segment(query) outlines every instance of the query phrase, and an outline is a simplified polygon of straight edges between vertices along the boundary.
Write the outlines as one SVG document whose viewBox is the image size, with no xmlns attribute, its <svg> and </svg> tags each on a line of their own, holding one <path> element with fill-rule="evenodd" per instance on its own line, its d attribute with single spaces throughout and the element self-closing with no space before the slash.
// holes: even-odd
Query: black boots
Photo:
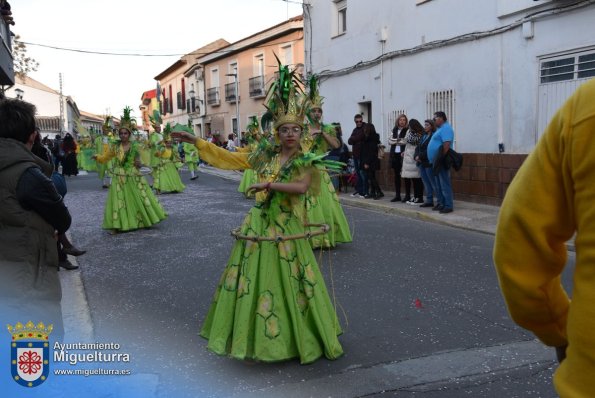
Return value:
<svg viewBox="0 0 595 398">
<path fill-rule="evenodd" d="M 382 191 L 381 191 L 379 187 L 378 189 L 371 189 L 371 193 L 364 196 L 367 199 L 372 199 L 377 200 L 383 197 L 384 197 L 384 195 Z"/>
</svg>

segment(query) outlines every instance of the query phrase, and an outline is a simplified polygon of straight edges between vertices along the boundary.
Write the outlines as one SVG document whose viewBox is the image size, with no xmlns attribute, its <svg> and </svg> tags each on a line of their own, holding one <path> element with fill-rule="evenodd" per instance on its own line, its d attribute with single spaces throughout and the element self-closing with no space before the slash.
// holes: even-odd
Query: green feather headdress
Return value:
<svg viewBox="0 0 595 398">
<path fill-rule="evenodd" d="M 113 126 L 112 121 L 112 116 L 106 114 L 104 122 L 102 126 L 102 130 L 104 133 L 108 133 L 112 131 Z"/>
<path fill-rule="evenodd" d="M 169 141 L 171 138 L 172 127 L 169 122 L 165 125 L 165 126 L 162 133 L 163 137 L 163 141 Z M 182 128 L 185 132 L 185 129 L 183 125 Z"/>
<path fill-rule="evenodd" d="M 157 110 L 153 110 L 153 115 L 149 115 L 149 119 L 152 126 L 155 131 L 157 131 L 158 126 L 160 126 L 162 122 L 162 119 L 159 111 Z"/>
<path fill-rule="evenodd" d="M 318 108 L 322 109 L 324 98 L 320 95 L 319 88 L 319 83 L 317 75 L 312 75 L 308 82 L 308 96 L 310 103 L 310 109 L 314 108 Z"/>
<path fill-rule="evenodd" d="M 303 127 L 305 114 L 309 103 L 302 90 L 302 83 L 295 71 L 290 71 L 288 66 L 283 66 L 275 54 L 279 68 L 277 78 L 270 87 L 265 98 L 265 107 L 271 112 L 274 121 L 273 128 L 276 129 L 283 124 L 290 123 L 297 124 Z"/>
<path fill-rule="evenodd" d="M 127 106 L 123 109 L 123 115 L 121 116 L 120 125 L 119 129 L 126 129 L 132 134 L 136 129 L 137 131 L 137 124 L 136 119 L 131 117 L 132 109 L 131 107 Z"/>
<path fill-rule="evenodd" d="M 166 126 L 167 133 L 168 137 L 170 135 L 172 131 L 183 131 L 188 133 L 192 135 L 196 135 L 195 134 L 193 130 L 190 126 L 186 125 L 181 125 L 183 124 L 177 123 L 172 129 L 169 124 L 169 122 Z M 166 134 L 164 131 L 164 135 Z"/>
</svg>

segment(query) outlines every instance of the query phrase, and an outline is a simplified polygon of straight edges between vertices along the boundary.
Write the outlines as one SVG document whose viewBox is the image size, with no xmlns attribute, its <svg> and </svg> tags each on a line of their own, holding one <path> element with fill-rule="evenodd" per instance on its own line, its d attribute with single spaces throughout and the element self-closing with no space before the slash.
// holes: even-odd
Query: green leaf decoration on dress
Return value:
<svg viewBox="0 0 595 398">
<path fill-rule="evenodd" d="M 302 285 L 304 293 L 308 299 L 312 298 L 314 295 L 314 289 L 312 285 L 307 281 L 305 279 L 303 280 L 302 281 L 303 285 Z"/>
<path fill-rule="evenodd" d="M 280 329 L 280 325 L 278 317 L 273 314 L 265 320 L 265 334 L 268 338 L 273 339 L 280 335 L 281 331 Z"/>
<path fill-rule="evenodd" d="M 300 292 L 297 293 L 296 300 L 299 309 L 302 314 L 305 312 L 308 307 L 308 299 L 304 293 L 300 291 Z"/>
<path fill-rule="evenodd" d="M 257 314 L 266 319 L 273 314 L 273 294 L 269 291 L 264 291 L 259 297 L 257 303 Z"/>
<path fill-rule="evenodd" d="M 309 264 L 304 265 L 304 279 L 310 283 L 313 286 L 317 283 L 314 271 L 312 266 L 308 263 Z"/>
<path fill-rule="evenodd" d="M 238 284 L 238 280 L 239 266 L 237 265 L 231 265 L 227 270 L 224 283 L 224 288 L 229 291 L 235 291 L 237 288 Z"/>
<path fill-rule="evenodd" d="M 237 294 L 237 297 L 240 298 L 245 295 L 249 293 L 249 291 L 250 279 L 246 277 L 242 274 L 239 278 Z"/>
<path fill-rule="evenodd" d="M 294 248 L 293 242 L 288 240 L 289 241 L 283 241 L 278 243 L 279 254 L 281 258 L 287 259 L 292 254 L 295 249 Z"/>
<path fill-rule="evenodd" d="M 290 269 L 290 273 L 291 277 L 297 280 L 301 280 L 301 271 L 299 261 L 296 255 L 294 258 L 286 260 L 288 264 Z"/>
<path fill-rule="evenodd" d="M 258 249 L 259 243 L 251 240 L 247 240 L 245 245 L 245 249 L 244 251 L 246 255 L 245 257 L 247 258 L 252 254 Z M 253 233 L 249 235 L 251 236 L 255 236 L 258 234 Z"/>
</svg>

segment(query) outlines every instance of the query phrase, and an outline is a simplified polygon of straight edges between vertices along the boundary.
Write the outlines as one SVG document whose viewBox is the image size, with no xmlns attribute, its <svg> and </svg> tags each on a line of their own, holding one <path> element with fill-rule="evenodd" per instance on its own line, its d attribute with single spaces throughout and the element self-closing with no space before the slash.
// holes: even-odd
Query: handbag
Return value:
<svg viewBox="0 0 595 398">
<path fill-rule="evenodd" d="M 384 148 L 385 150 L 385 146 L 381 144 L 379 144 L 378 147 L 378 151 L 377 155 L 378 159 L 382 160 L 384 157 L 385 153 Z"/>
<path fill-rule="evenodd" d="M 449 149 L 446 156 L 448 160 L 449 164 L 453 167 L 455 171 L 459 171 L 461 168 L 463 164 L 463 155 L 450 148 Z"/>
</svg>

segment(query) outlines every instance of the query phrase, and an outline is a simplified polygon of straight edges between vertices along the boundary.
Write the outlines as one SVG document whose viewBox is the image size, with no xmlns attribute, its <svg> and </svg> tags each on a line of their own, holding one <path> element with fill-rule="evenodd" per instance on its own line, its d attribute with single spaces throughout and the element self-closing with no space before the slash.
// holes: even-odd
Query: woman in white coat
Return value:
<svg viewBox="0 0 595 398">
<path fill-rule="evenodd" d="M 408 198 L 407 203 L 412 205 L 421 204 L 423 203 L 423 185 L 419 169 L 416 164 L 414 157 L 416 147 L 420 142 L 424 130 L 423 127 L 419 121 L 415 119 L 411 119 L 409 122 L 409 129 L 405 137 L 406 145 L 405 150 L 402 154 L 403 158 L 403 163 L 401 175 L 405 183 L 405 198 Z M 411 196 L 411 185 L 413 185 L 413 196 Z"/>
</svg>

